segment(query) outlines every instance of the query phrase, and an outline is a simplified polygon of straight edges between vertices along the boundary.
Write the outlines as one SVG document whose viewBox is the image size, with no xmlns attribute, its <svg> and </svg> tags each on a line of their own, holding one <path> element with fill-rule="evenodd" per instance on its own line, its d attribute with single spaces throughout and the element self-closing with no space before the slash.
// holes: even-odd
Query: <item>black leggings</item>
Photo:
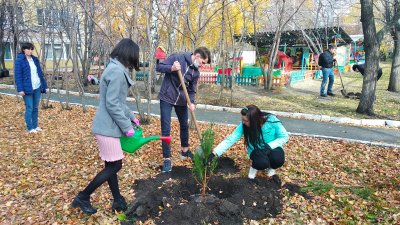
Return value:
<svg viewBox="0 0 400 225">
<path fill-rule="evenodd" d="M 282 148 L 279 147 L 271 151 L 269 155 L 268 154 L 270 161 L 270 166 L 272 169 L 276 169 L 280 167 L 284 164 L 285 160 L 285 156 L 284 152 Z"/>
<path fill-rule="evenodd" d="M 100 186 L 107 181 L 112 193 L 114 199 L 117 199 L 121 198 L 121 193 L 120 195 L 119 189 L 117 173 L 122 167 L 122 159 L 117 161 L 111 162 L 105 162 L 105 166 L 103 170 L 98 173 L 95 177 L 81 193 L 79 194 L 81 198 L 85 200 L 89 200 L 90 199 L 90 195 Z"/>
<path fill-rule="evenodd" d="M 250 156 L 250 158 L 252 161 L 252 167 L 258 170 L 261 170 L 269 168 L 276 169 L 280 167 L 284 164 L 285 159 L 285 155 L 283 149 L 279 147 L 272 150 L 263 150 L 257 149 L 253 150 Z"/>
</svg>

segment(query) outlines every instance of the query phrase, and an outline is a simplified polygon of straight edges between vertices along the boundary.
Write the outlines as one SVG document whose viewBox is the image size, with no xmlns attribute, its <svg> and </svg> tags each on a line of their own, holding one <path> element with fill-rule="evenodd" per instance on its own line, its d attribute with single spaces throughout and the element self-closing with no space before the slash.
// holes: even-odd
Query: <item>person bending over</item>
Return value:
<svg viewBox="0 0 400 225">
<path fill-rule="evenodd" d="M 365 73 L 365 64 L 356 64 L 352 66 L 353 71 L 358 72 L 360 72 L 363 77 Z M 382 68 L 379 67 L 378 72 L 377 81 L 381 78 L 382 74 Z"/>
<path fill-rule="evenodd" d="M 248 105 L 241 110 L 241 117 L 242 121 L 230 135 L 217 146 L 213 150 L 210 156 L 212 158 L 215 156 L 220 156 L 239 140 L 243 136 L 248 155 L 251 161 L 251 166 L 249 170 L 248 176 L 250 179 L 254 179 L 258 170 L 266 170 L 268 176 L 272 176 L 276 174 L 275 170 L 283 165 L 285 160 L 285 156 L 283 146 L 288 140 L 289 138 L 288 134 L 281 122 L 275 115 L 268 113 L 261 112 L 257 106 L 253 105 Z"/>
</svg>

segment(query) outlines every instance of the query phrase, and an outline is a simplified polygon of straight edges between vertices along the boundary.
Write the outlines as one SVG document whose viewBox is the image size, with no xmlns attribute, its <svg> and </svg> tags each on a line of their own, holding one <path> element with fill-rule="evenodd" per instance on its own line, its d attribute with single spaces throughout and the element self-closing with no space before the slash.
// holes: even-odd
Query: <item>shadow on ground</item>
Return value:
<svg viewBox="0 0 400 225">
<path fill-rule="evenodd" d="M 277 174 L 271 179 L 261 176 L 251 180 L 246 177 L 232 176 L 240 172 L 232 159 L 223 157 L 219 159 L 219 164 L 216 174 L 209 183 L 209 188 L 208 193 L 214 196 L 210 202 L 199 202 L 195 197 L 200 191 L 200 187 L 193 178 L 191 169 L 184 167 L 174 167 L 170 173 L 164 174 L 160 174 L 155 177 L 144 180 L 137 180 L 134 186 L 136 199 L 128 208 L 125 213 L 128 219 L 121 224 L 131 224 L 137 221 L 144 221 L 151 219 L 157 224 L 226 224 L 228 225 L 243 224 L 244 219 L 259 220 L 266 218 L 276 217 L 281 212 L 282 208 L 281 200 L 282 196 L 280 191 L 281 187 L 281 182 Z M 291 192 L 297 192 L 301 189 L 296 185 L 290 184 L 284 186 Z"/>
</svg>

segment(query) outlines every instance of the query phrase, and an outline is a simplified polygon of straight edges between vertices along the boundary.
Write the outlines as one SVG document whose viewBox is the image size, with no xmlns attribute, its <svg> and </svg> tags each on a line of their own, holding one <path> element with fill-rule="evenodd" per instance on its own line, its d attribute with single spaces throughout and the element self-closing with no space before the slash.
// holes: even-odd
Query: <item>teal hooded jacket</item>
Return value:
<svg viewBox="0 0 400 225">
<path fill-rule="evenodd" d="M 287 142 L 289 138 L 288 134 L 286 130 L 280 121 L 275 115 L 269 114 L 265 123 L 263 124 L 262 129 L 262 134 L 265 142 L 273 149 L 280 147 L 283 149 L 283 145 Z M 216 147 L 215 147 L 213 151 L 216 155 L 220 156 L 226 151 L 234 144 L 243 136 L 243 125 L 244 124 L 240 123 L 233 132 Z M 253 147 L 250 143 L 247 148 L 248 157 L 254 149 L 254 145 Z"/>
</svg>

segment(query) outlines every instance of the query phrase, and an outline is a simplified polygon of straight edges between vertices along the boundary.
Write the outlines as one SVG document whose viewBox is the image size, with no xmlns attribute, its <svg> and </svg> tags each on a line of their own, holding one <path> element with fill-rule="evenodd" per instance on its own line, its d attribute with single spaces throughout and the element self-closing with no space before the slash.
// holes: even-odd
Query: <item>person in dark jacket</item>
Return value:
<svg viewBox="0 0 400 225">
<path fill-rule="evenodd" d="M 327 50 L 320 54 L 320 55 L 318 59 L 318 64 L 321 68 L 323 76 L 323 77 L 320 89 L 320 96 L 325 97 L 327 97 L 327 95 L 334 96 L 332 89 L 334 81 L 334 75 L 332 67 L 333 67 L 334 60 L 333 55 L 335 51 L 335 49 L 333 45 L 329 45 L 329 46 L 328 50 Z M 325 91 L 325 87 L 328 81 L 329 80 L 327 91 L 327 94 Z"/>
<path fill-rule="evenodd" d="M 161 131 L 163 136 L 169 136 L 171 128 L 171 112 L 173 107 L 179 120 L 180 128 L 181 154 L 181 158 L 192 158 L 194 154 L 189 150 L 188 111 L 188 106 L 191 111 L 195 111 L 195 95 L 198 81 L 200 74 L 198 67 L 203 64 L 209 63 L 211 55 L 209 50 L 205 47 L 199 47 L 192 53 L 172 54 L 165 60 L 156 65 L 157 72 L 166 73 L 159 93 L 161 122 Z M 169 145 L 164 141 L 162 142 L 163 160 L 163 165 L 162 172 L 167 172 L 171 171 L 172 167 L 170 156 L 171 156 L 171 150 Z M 178 70 L 181 70 L 188 93 L 190 99 L 191 105 L 187 106 L 187 101 L 177 73 Z"/>
<path fill-rule="evenodd" d="M 41 93 L 46 93 L 47 86 L 46 82 L 44 78 L 43 72 L 40 66 L 38 58 L 32 55 L 35 46 L 31 43 L 21 43 L 21 52 L 17 55 L 14 68 L 14 74 L 15 82 L 18 94 L 22 96 L 25 104 L 25 121 L 27 129 L 29 133 L 36 133 L 42 130 L 38 125 L 38 108 L 40 100 Z"/>
<path fill-rule="evenodd" d="M 356 64 L 352 66 L 353 71 L 358 72 L 359 72 L 363 75 L 361 76 L 364 76 L 365 66 L 365 64 Z M 381 78 L 382 74 L 382 68 L 379 67 L 378 72 L 377 80 L 379 80 Z"/>
</svg>

